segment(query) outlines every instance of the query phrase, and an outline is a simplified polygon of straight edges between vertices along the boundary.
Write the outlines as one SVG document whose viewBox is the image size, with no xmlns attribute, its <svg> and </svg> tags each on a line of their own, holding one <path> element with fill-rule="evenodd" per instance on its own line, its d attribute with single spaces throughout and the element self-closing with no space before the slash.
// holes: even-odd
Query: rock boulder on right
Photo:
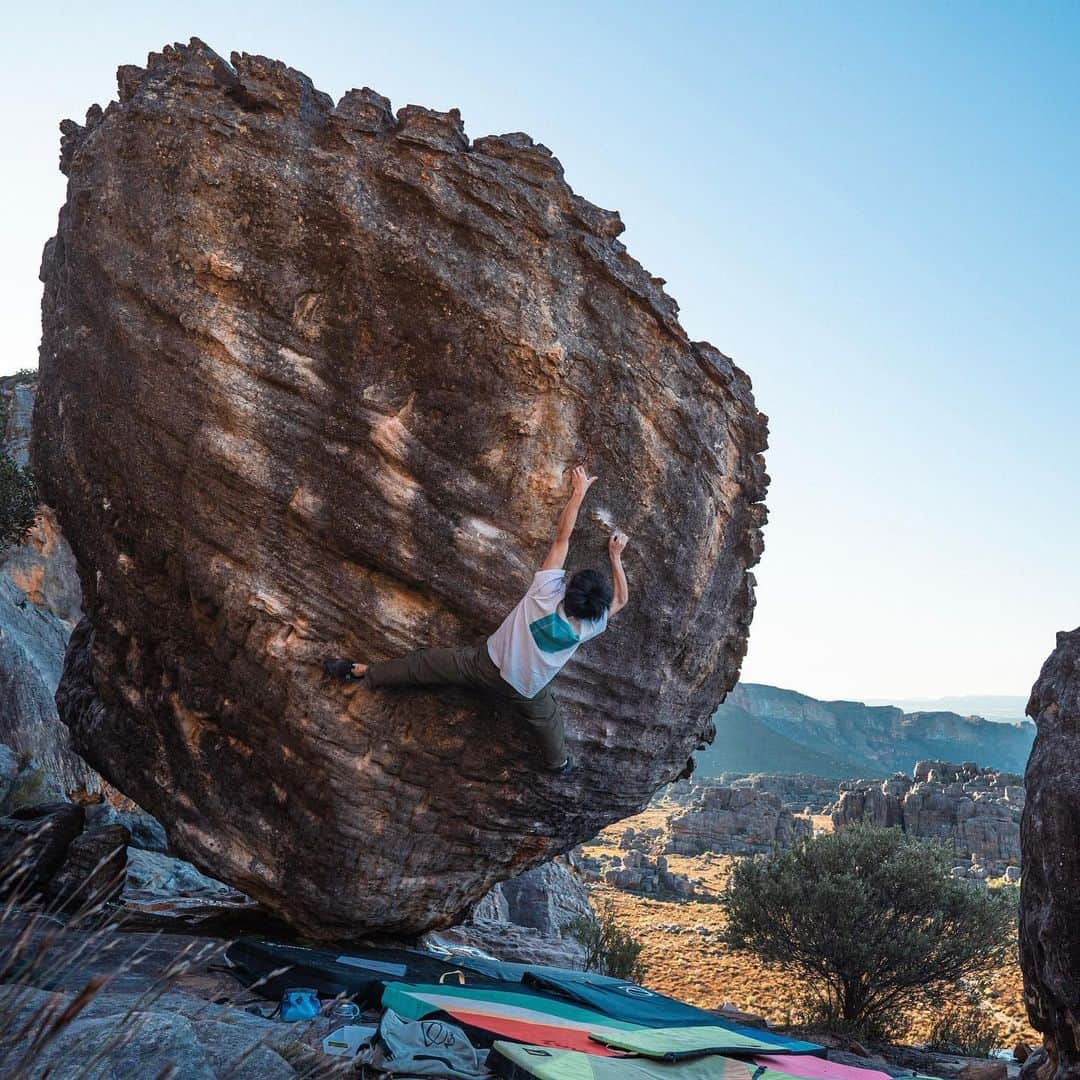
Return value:
<svg viewBox="0 0 1080 1080">
<path fill-rule="evenodd" d="M 1080 628 L 1057 635 L 1057 647 L 1044 664 L 1026 709 L 1039 729 L 1025 773 L 1027 798 L 1021 828 L 1023 874 L 1020 915 L 1020 954 L 1026 1009 L 1034 1028 L 1043 1033 L 1050 1060 L 1038 1071 L 1043 1080 L 1075 1080 L 1080 1077 Z"/>
</svg>

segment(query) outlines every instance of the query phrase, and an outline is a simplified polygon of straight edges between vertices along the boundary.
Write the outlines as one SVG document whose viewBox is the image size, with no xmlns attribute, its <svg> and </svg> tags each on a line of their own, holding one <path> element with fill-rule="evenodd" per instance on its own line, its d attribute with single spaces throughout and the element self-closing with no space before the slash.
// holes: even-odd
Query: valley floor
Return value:
<svg viewBox="0 0 1080 1080">
<path fill-rule="evenodd" d="M 727 949 L 718 938 L 724 924 L 723 906 L 709 901 L 663 901 L 595 884 L 591 886 L 594 907 L 609 897 L 621 926 L 645 944 L 646 982 L 650 987 L 702 1007 L 715 1008 L 726 1002 L 778 1024 L 798 1023 L 801 989 L 797 980 L 780 966 L 762 964 L 756 957 Z M 1012 1047 L 1018 1039 L 1039 1046 L 1042 1040 L 1030 1029 L 1022 1003 L 1022 987 L 1019 966 L 1014 962 L 994 973 L 983 999 L 1003 1027 L 1002 1046 Z M 708 893 L 716 895 L 723 887 L 734 857 L 708 854 L 694 857 L 667 856 L 669 869 L 698 881 Z M 664 824 L 664 810 L 654 809 L 611 827 L 583 850 L 589 855 L 621 855 L 617 840 L 628 826 L 643 830 Z M 933 1018 L 927 1010 L 912 1016 L 904 1041 L 917 1042 L 925 1039 Z M 825 825 L 827 818 L 815 822 L 815 826 Z"/>
</svg>

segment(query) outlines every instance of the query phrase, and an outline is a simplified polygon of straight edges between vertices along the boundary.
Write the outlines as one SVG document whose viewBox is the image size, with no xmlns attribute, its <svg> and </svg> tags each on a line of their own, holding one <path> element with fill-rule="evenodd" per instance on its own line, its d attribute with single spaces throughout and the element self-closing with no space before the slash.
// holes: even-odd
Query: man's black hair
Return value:
<svg viewBox="0 0 1080 1080">
<path fill-rule="evenodd" d="M 595 569 L 586 569 L 575 572 L 569 580 L 563 601 L 565 611 L 571 616 L 582 619 L 598 619 L 607 611 L 611 604 L 613 595 L 610 583 Z"/>
</svg>

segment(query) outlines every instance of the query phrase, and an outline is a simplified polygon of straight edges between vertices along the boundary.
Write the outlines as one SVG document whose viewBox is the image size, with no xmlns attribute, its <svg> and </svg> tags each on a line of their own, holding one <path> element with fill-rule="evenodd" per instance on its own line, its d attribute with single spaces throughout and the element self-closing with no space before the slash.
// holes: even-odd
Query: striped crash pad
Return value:
<svg viewBox="0 0 1080 1080">
<path fill-rule="evenodd" d="M 636 1057 L 604 1057 L 567 1050 L 496 1041 L 487 1062 L 490 1069 L 502 1080 L 794 1080 L 812 1075 L 823 1080 L 889 1080 L 887 1074 L 828 1062 L 821 1059 L 787 1055 L 763 1056 L 744 1061 L 717 1055 L 704 1056 L 672 1062 Z M 816 1070 L 812 1073 L 798 1071 L 808 1066 Z"/>
<path fill-rule="evenodd" d="M 649 1028 L 690 1027 L 721 1027 L 730 1032 L 742 1034 L 769 1043 L 771 1052 L 779 1054 L 824 1054 L 824 1048 L 816 1044 L 737 1024 L 716 1014 L 674 999 L 637 984 L 592 973 L 537 968 L 526 971 L 522 977 L 523 983 L 566 997 L 580 1005 L 594 1009 L 608 1016 Z"/>
<path fill-rule="evenodd" d="M 381 1004 L 408 1019 L 418 1020 L 442 1012 L 467 1028 L 505 1039 L 541 1047 L 574 1050 L 593 1055 L 616 1055 L 632 1046 L 649 1046 L 653 1056 L 713 1053 L 753 1054 L 775 1052 L 776 1043 L 721 1026 L 653 1029 L 614 1018 L 569 1001 L 520 989 L 505 990 L 483 987 L 386 983 Z"/>
</svg>

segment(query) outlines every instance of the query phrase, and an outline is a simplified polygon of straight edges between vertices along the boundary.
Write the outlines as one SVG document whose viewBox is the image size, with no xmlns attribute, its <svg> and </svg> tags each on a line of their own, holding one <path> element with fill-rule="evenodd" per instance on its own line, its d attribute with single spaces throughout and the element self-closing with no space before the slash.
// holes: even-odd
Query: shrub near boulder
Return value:
<svg viewBox="0 0 1080 1080">
<path fill-rule="evenodd" d="M 35 484 L 29 471 L 21 468 L 8 453 L 0 451 L 0 553 L 7 547 L 21 542 L 34 523 L 37 514 L 38 496 Z"/>
<path fill-rule="evenodd" d="M 724 896 L 729 922 L 724 937 L 730 946 L 755 952 L 763 960 L 785 964 L 804 978 L 813 1020 L 841 1029 L 875 1035 L 902 1027 L 904 1014 L 916 1004 L 939 1000 L 960 981 L 990 970 L 1004 959 L 1015 933 L 1015 905 L 1006 893 L 987 892 L 950 877 L 950 852 L 939 845 L 905 836 L 900 830 L 857 825 L 835 834 L 805 840 L 791 850 L 767 860 L 745 860 L 736 865 Z"/>
</svg>

